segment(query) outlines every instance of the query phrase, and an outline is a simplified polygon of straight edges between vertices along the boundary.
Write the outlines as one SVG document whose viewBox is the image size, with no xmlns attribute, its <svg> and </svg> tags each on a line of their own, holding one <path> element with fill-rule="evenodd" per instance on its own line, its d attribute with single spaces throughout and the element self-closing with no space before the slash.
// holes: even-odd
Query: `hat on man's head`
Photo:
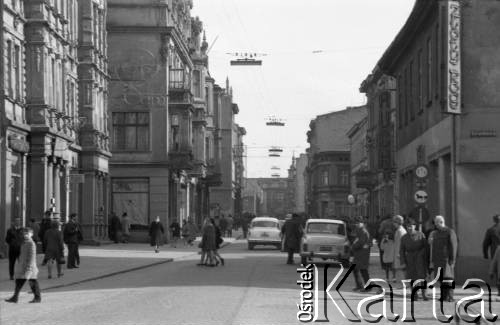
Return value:
<svg viewBox="0 0 500 325">
<path fill-rule="evenodd" d="M 493 216 L 493 221 L 496 223 L 500 222 L 500 215 L 497 214 Z"/>
<path fill-rule="evenodd" d="M 405 224 L 406 226 L 415 225 L 417 224 L 415 220 L 416 219 L 411 218 L 407 218 Z"/>
</svg>

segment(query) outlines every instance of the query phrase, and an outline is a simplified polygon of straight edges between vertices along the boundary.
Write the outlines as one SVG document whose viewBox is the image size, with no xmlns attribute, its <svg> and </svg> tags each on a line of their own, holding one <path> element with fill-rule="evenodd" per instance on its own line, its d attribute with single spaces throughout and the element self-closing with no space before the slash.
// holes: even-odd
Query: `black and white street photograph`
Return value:
<svg viewBox="0 0 500 325">
<path fill-rule="evenodd" d="M 0 267 L 0 325 L 243 325 L 348 324 L 500 324 L 500 145 L 500 0 L 0 0 Z"/>
</svg>

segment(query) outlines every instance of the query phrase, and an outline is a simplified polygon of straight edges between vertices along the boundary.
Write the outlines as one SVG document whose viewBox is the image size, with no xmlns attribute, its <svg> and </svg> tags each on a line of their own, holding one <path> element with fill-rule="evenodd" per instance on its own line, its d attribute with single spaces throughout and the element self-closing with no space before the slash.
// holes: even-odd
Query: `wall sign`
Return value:
<svg viewBox="0 0 500 325">
<path fill-rule="evenodd" d="M 460 5 L 458 1 L 454 0 L 450 0 L 448 3 L 448 11 L 447 15 L 448 19 L 447 26 L 447 41 L 448 45 L 447 56 L 447 104 L 445 109 L 447 113 L 460 114 L 461 112 L 461 33 L 461 20 Z"/>
</svg>

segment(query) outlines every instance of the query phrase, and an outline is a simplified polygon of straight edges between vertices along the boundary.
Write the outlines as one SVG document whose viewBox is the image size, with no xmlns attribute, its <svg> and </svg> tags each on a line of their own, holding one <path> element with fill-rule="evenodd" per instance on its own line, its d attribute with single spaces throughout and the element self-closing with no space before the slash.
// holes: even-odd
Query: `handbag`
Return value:
<svg viewBox="0 0 500 325">
<path fill-rule="evenodd" d="M 58 263 L 59 264 L 65 264 L 66 262 L 64 257 L 60 257 L 62 258 L 59 258 Z"/>
</svg>

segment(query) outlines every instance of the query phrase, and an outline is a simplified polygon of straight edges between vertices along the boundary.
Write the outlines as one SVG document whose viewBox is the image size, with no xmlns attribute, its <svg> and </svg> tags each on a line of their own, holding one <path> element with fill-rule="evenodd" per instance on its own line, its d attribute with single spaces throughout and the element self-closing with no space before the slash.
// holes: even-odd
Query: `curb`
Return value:
<svg viewBox="0 0 500 325">
<path fill-rule="evenodd" d="M 76 285 L 101 279 L 114 276 L 120 274 L 131 272 L 159 265 L 168 263 L 174 261 L 173 257 L 165 259 L 165 260 L 136 267 L 113 272 L 111 273 L 105 274 L 98 276 L 89 278 L 68 283 L 61 284 L 44 288 L 40 289 L 44 291 L 70 286 Z"/>
<path fill-rule="evenodd" d="M 174 261 L 174 258 L 168 258 L 161 261 L 148 264 L 128 269 L 121 270 L 98 276 L 89 278 L 68 283 L 61 284 L 48 287 L 44 288 L 40 288 L 44 291 L 56 289 L 64 287 L 76 285 L 84 283 L 98 280 L 117 275 L 135 271 L 155 266 L 168 263 Z M 231 244 L 231 242 L 223 242 L 220 248 L 223 248 Z M 195 255 L 198 252 L 194 252 L 191 254 L 185 256 Z"/>
</svg>

